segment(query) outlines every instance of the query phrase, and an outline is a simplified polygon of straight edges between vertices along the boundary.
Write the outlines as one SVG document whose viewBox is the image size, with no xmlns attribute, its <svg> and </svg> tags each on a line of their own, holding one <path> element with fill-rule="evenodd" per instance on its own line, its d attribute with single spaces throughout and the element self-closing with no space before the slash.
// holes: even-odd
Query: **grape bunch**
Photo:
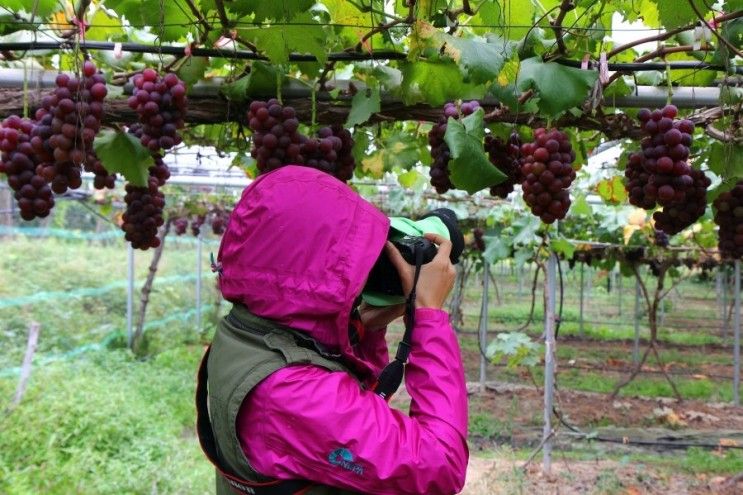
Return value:
<svg viewBox="0 0 743 495">
<path fill-rule="evenodd" d="M 704 214 L 706 206 L 706 191 L 711 182 L 702 171 L 693 170 L 687 161 L 694 127 L 690 120 L 675 120 L 679 110 L 673 105 L 667 105 L 663 109 L 657 110 L 642 109 L 637 113 L 643 132 L 647 135 L 641 140 L 642 153 L 631 153 L 625 173 L 625 182 L 631 204 L 648 210 L 660 205 L 664 210 L 653 214 L 657 227 L 670 235 L 676 234 L 691 224 Z"/>
<path fill-rule="evenodd" d="M 20 214 L 23 219 L 28 221 L 38 217 L 42 218 L 47 216 L 54 205 L 54 200 L 52 192 L 43 176 L 37 175 L 38 166 L 31 140 L 31 135 L 33 128 L 33 122 L 28 119 L 22 119 L 15 115 L 11 115 L 0 123 L 0 173 L 7 174 L 7 181 L 14 193 L 14 197 L 20 210 Z"/>
<path fill-rule="evenodd" d="M 485 251 L 486 247 L 484 239 L 484 233 L 483 229 L 479 228 L 475 228 L 473 231 L 473 239 L 474 249 L 480 252 Z"/>
<path fill-rule="evenodd" d="M 692 170 L 690 174 L 693 181 L 692 185 L 685 190 L 685 199 L 681 201 L 675 201 L 664 206 L 662 211 L 657 211 L 652 215 L 655 222 L 655 226 L 669 235 L 675 235 L 692 224 L 705 213 L 707 201 L 706 192 L 712 181 L 700 170 Z"/>
<path fill-rule="evenodd" d="M 178 132 L 184 125 L 184 118 L 187 106 L 186 85 L 173 73 L 168 73 L 163 77 L 159 76 L 155 70 L 149 68 L 144 70 L 133 78 L 135 89 L 134 94 L 128 98 L 128 106 L 138 112 L 141 126 L 135 127 L 133 134 L 138 137 L 143 146 L 156 153 L 162 149 L 167 150 L 183 141 Z"/>
<path fill-rule="evenodd" d="M 352 179 L 355 162 L 352 152 L 354 142 L 350 132 L 338 124 L 319 129 L 316 137 L 308 137 L 300 133 L 298 129 L 299 123 L 294 109 L 288 106 L 284 107 L 275 99 L 271 99 L 266 102 L 256 100 L 251 103 L 247 114 L 249 126 L 253 132 L 253 147 L 250 154 L 257 160 L 257 167 L 260 173 L 270 172 L 284 165 L 293 164 L 304 165 L 327 172 L 344 182 Z"/>
<path fill-rule="evenodd" d="M 720 194 L 715 200 L 713 204 L 715 211 L 714 221 L 719 227 L 719 236 L 718 245 L 721 255 L 726 258 L 731 258 L 738 259 L 743 258 L 743 180 L 741 180 L 729 191 Z"/>
<path fill-rule="evenodd" d="M 450 151 L 448 146 L 444 139 L 447 127 L 448 118 L 457 118 L 469 115 L 473 113 L 480 107 L 479 102 L 473 101 L 462 103 L 459 109 L 455 103 L 446 103 L 443 110 L 443 114 L 429 132 L 428 137 L 428 142 L 431 147 L 431 154 L 433 161 L 430 170 L 431 184 L 440 195 L 455 187 L 450 180 L 450 173 L 448 169 L 448 165 L 451 158 Z"/>
<path fill-rule="evenodd" d="M 93 172 L 96 167 L 95 161 L 102 167 L 93 152 L 93 141 L 100 128 L 100 123 L 103 112 L 103 101 L 107 93 L 105 78 L 97 72 L 95 64 L 89 60 L 83 63 L 82 79 L 71 77 L 65 74 L 59 74 L 55 81 L 56 87 L 52 94 L 43 98 L 41 106 L 35 114 L 37 125 L 32 134 L 32 145 L 40 162 L 40 173 L 51 185 L 51 189 L 60 195 L 70 189 L 77 189 L 82 183 L 80 168 L 84 165 Z M 105 169 L 96 174 L 102 176 Z"/>
<path fill-rule="evenodd" d="M 115 187 L 116 174 L 110 174 L 105 168 L 100 160 L 95 153 L 89 153 L 84 165 L 85 171 L 94 173 L 93 185 L 95 189 L 101 190 L 105 188 L 112 189 Z"/>
<path fill-rule="evenodd" d="M 185 234 L 188 227 L 188 219 L 184 217 L 178 217 L 173 220 L 172 224 L 174 228 L 174 231 L 177 236 L 180 236 Z"/>
<path fill-rule="evenodd" d="M 485 150 L 488 154 L 490 162 L 508 177 L 505 181 L 497 185 L 491 187 L 490 191 L 491 195 L 505 199 L 514 189 L 514 185 L 523 181 L 521 170 L 520 157 L 521 139 L 517 132 L 513 132 L 510 136 L 507 142 L 490 134 L 485 137 L 484 146 Z"/>
<path fill-rule="evenodd" d="M 266 173 L 287 164 L 298 164 L 303 162 L 303 157 L 300 157 L 300 146 L 304 137 L 298 132 L 299 122 L 296 117 L 295 110 L 291 107 L 284 107 L 275 99 L 271 99 L 266 102 L 257 100 L 251 102 L 247 116 L 249 126 L 253 133 L 253 146 L 250 153 L 257 161 L 257 167 L 260 173 Z"/>
<path fill-rule="evenodd" d="M 164 224 L 163 209 L 165 205 L 164 195 L 159 191 L 160 183 L 159 178 L 150 175 L 147 186 L 140 187 L 129 184 L 125 185 L 126 194 L 124 199 L 127 206 L 123 218 L 122 229 L 125 233 L 125 237 L 135 249 L 145 250 L 158 247 L 161 241 L 157 236 L 159 227 Z"/>
<path fill-rule="evenodd" d="M 206 219 L 205 215 L 199 214 L 193 217 L 191 221 L 191 231 L 194 237 L 198 237 L 201 231 L 201 227 L 202 227 Z"/>
<path fill-rule="evenodd" d="M 220 235 L 224 234 L 229 218 L 231 212 L 219 208 L 215 208 L 211 215 L 211 222 L 212 232 L 216 235 Z"/>
<path fill-rule="evenodd" d="M 575 178 L 576 174 L 571 165 L 575 159 L 575 153 L 566 134 L 556 129 L 548 130 L 539 127 L 534 133 L 535 141 L 521 145 L 521 173 L 524 178 L 522 185 L 524 199 L 534 215 L 538 216 L 545 223 L 549 224 L 558 219 L 564 218 L 570 206 L 570 198 L 567 189 Z"/>
<path fill-rule="evenodd" d="M 663 230 L 655 229 L 654 232 L 654 244 L 659 247 L 664 247 L 662 248 L 668 247 L 670 239 L 669 235 Z"/>
<path fill-rule="evenodd" d="M 331 127 L 324 127 L 319 129 L 315 138 L 303 138 L 300 147 L 300 153 L 299 162 L 303 163 L 310 167 L 318 169 L 333 174 L 335 167 L 335 163 L 338 157 L 338 152 L 342 146 L 342 142 L 340 138 L 335 136 Z"/>
</svg>

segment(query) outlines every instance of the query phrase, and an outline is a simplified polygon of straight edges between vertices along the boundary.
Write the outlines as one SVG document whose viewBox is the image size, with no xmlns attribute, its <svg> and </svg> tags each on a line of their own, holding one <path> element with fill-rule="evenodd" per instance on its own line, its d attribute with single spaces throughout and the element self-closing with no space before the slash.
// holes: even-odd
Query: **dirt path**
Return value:
<svg viewBox="0 0 743 495">
<path fill-rule="evenodd" d="M 644 465 L 634 464 L 624 464 L 613 461 L 555 461 L 552 476 L 548 477 L 544 475 L 538 462 L 529 466 L 525 473 L 521 468 L 523 461 L 517 461 L 506 453 L 496 453 L 495 457 L 471 457 L 467 473 L 467 480 L 462 495 L 573 495 L 581 494 L 592 495 L 730 495 L 743 493 L 743 482 L 736 485 L 726 484 L 727 479 L 723 477 L 696 476 L 667 472 Z"/>
</svg>

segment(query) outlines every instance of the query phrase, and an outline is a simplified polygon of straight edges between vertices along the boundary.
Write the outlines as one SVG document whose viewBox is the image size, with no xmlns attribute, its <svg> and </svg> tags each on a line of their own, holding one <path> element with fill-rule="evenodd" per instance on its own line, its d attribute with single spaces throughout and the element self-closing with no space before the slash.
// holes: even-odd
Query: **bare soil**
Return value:
<svg viewBox="0 0 743 495">
<path fill-rule="evenodd" d="M 523 470 L 524 461 L 516 461 L 507 454 L 496 453 L 494 458 L 471 457 L 467 473 L 467 480 L 461 495 L 574 495 L 578 494 L 595 495 L 738 495 L 743 494 L 743 483 L 721 476 L 695 476 L 653 468 L 646 465 L 629 465 L 614 461 L 586 461 L 558 460 L 553 463 L 551 476 L 543 474 L 538 459 Z"/>
</svg>

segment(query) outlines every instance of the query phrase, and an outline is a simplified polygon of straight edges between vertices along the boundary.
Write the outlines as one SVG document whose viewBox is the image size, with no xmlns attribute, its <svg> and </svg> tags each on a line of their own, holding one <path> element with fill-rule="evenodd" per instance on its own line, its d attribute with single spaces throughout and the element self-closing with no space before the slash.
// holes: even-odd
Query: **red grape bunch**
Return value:
<svg viewBox="0 0 743 495">
<path fill-rule="evenodd" d="M 205 215 L 199 214 L 193 217 L 191 221 L 191 231 L 194 237 L 198 237 L 201 231 L 201 227 L 202 227 L 206 219 Z"/>
<path fill-rule="evenodd" d="M 162 149 L 167 150 L 183 141 L 178 132 L 184 125 L 184 118 L 187 106 L 186 85 L 173 73 L 169 73 L 161 78 L 154 69 L 149 68 L 144 70 L 133 78 L 135 89 L 134 94 L 128 98 L 128 105 L 138 113 L 141 127 L 135 127 L 133 132 L 140 140 L 143 145 L 153 152 L 157 152 Z"/>
<path fill-rule="evenodd" d="M 729 191 L 720 194 L 713 203 L 715 210 L 715 215 L 714 219 L 719 227 L 719 237 L 718 246 L 723 257 L 738 259 L 743 258 L 743 180 L 741 180 Z"/>
<path fill-rule="evenodd" d="M 299 122 L 292 107 L 284 107 L 275 99 L 271 99 L 266 102 L 255 100 L 251 102 L 247 116 L 249 126 L 253 133 L 253 146 L 250 153 L 257 161 L 257 167 L 260 173 L 266 173 L 287 164 L 299 164 L 304 161 L 300 154 L 300 145 L 305 138 L 298 132 Z"/>
<path fill-rule="evenodd" d="M 135 186 L 129 183 L 125 186 L 126 194 L 124 199 L 127 207 L 123 217 L 122 229 L 125 233 L 125 237 L 135 249 L 145 250 L 158 247 L 161 241 L 157 236 L 159 227 L 164 224 L 163 209 L 165 205 L 165 199 L 163 193 L 158 190 L 161 184 L 157 177 L 150 175 L 147 186 L 143 187 Z"/>
<path fill-rule="evenodd" d="M 93 141 L 100 128 L 100 123 L 103 112 L 103 101 L 107 93 L 105 78 L 97 72 L 95 64 L 90 61 L 84 61 L 82 79 L 59 73 L 55 81 L 56 87 L 52 94 L 42 98 L 42 105 L 35 114 L 37 125 L 33 132 L 32 144 L 40 162 L 40 173 L 51 185 L 51 189 L 60 195 L 70 189 L 76 189 L 82 184 L 81 169 L 83 165 L 91 171 L 99 170 L 95 175 L 104 177 L 105 169 L 96 166 L 96 162 L 100 163 L 93 151 Z M 107 178 L 103 182 L 111 183 Z"/>
<path fill-rule="evenodd" d="M 455 103 L 446 103 L 443 110 L 443 114 L 429 132 L 428 137 L 428 141 L 431 148 L 431 154 L 433 161 L 430 170 L 431 184 L 440 195 L 455 187 L 450 180 L 450 173 L 448 169 L 448 164 L 451 158 L 450 151 L 447 144 L 444 139 L 447 127 L 448 118 L 456 118 L 469 115 L 473 113 L 480 107 L 479 102 L 473 101 L 462 103 L 458 109 Z"/>
<path fill-rule="evenodd" d="M 523 181 L 524 179 L 521 173 L 520 155 L 521 141 L 520 136 L 514 131 L 510 136 L 507 142 L 490 134 L 485 137 L 484 146 L 487 153 L 492 164 L 502 172 L 507 175 L 507 179 L 503 182 L 490 188 L 491 195 L 505 199 L 514 189 L 514 185 Z"/>
<path fill-rule="evenodd" d="M 522 185 L 524 199 L 534 215 L 538 216 L 545 223 L 550 224 L 556 220 L 564 218 L 570 206 L 570 197 L 567 190 L 577 175 L 571 165 L 575 159 L 575 153 L 566 134 L 556 129 L 547 130 L 543 128 L 539 128 L 534 131 L 535 141 L 521 145 L 521 172 L 524 178 Z"/>
<path fill-rule="evenodd" d="M 174 231 L 177 236 L 180 236 L 185 234 L 188 227 L 188 219 L 184 217 L 179 217 L 174 219 L 172 223 L 174 228 Z"/>
<path fill-rule="evenodd" d="M 293 164 L 304 165 L 327 172 L 344 182 L 351 179 L 356 164 L 352 152 L 354 143 L 351 133 L 339 125 L 320 128 L 316 137 L 308 137 L 300 133 L 298 129 L 299 124 L 294 109 L 288 106 L 284 107 L 275 99 L 271 99 L 266 102 L 256 100 L 251 103 L 247 114 L 249 126 L 253 132 L 253 147 L 250 154 L 257 160 L 257 167 L 260 173 L 265 173 L 285 165 Z"/>
<path fill-rule="evenodd" d="M 216 235 L 220 235 L 224 234 L 231 212 L 218 207 L 211 212 L 211 222 L 212 232 Z"/>
<path fill-rule="evenodd" d="M 30 136 L 33 128 L 33 122 L 28 119 L 22 119 L 15 115 L 11 115 L 0 123 L 0 173 L 7 174 L 7 181 L 11 189 L 15 190 L 14 197 L 19 207 L 21 217 L 27 221 L 38 217 L 42 218 L 47 216 L 54 205 L 54 200 L 52 192 L 44 178 L 37 174 L 38 167 Z"/>
<path fill-rule="evenodd" d="M 692 169 L 687 161 L 694 127 L 690 120 L 674 120 L 679 110 L 673 105 L 668 105 L 660 110 L 641 109 L 638 114 L 642 129 L 646 136 L 641 140 L 642 153 L 631 153 L 625 173 L 626 186 L 631 204 L 649 210 L 659 204 L 664 210 L 653 214 L 657 227 L 670 235 L 674 235 L 690 225 L 704 214 L 706 206 L 706 191 L 711 182 L 703 172 Z"/>
<path fill-rule="evenodd" d="M 329 173 L 342 181 L 346 181 L 352 178 L 355 165 L 355 160 L 352 153 L 354 142 L 350 132 L 338 125 L 319 129 L 315 138 L 306 138 L 302 136 L 299 160 L 307 166 L 320 169 Z"/>
<path fill-rule="evenodd" d="M 486 248 L 484 237 L 484 233 L 483 229 L 479 228 L 475 228 L 473 231 L 473 245 L 474 249 L 480 252 L 484 252 Z"/>
</svg>

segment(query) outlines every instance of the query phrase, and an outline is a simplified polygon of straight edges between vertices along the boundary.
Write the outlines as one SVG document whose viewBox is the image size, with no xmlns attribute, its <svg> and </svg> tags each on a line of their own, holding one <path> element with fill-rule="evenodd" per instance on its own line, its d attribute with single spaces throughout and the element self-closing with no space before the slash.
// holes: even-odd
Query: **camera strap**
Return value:
<svg viewBox="0 0 743 495">
<path fill-rule="evenodd" d="M 407 363 L 411 350 L 411 345 L 412 333 L 415 323 L 415 308 L 416 290 L 424 255 L 423 250 L 415 249 L 415 269 L 413 283 L 410 294 L 408 296 L 405 303 L 405 330 L 402 341 L 399 344 L 394 360 L 385 367 L 380 374 L 374 389 L 375 393 L 387 401 L 391 399 L 392 395 L 397 391 L 403 379 L 405 364 Z"/>
</svg>

